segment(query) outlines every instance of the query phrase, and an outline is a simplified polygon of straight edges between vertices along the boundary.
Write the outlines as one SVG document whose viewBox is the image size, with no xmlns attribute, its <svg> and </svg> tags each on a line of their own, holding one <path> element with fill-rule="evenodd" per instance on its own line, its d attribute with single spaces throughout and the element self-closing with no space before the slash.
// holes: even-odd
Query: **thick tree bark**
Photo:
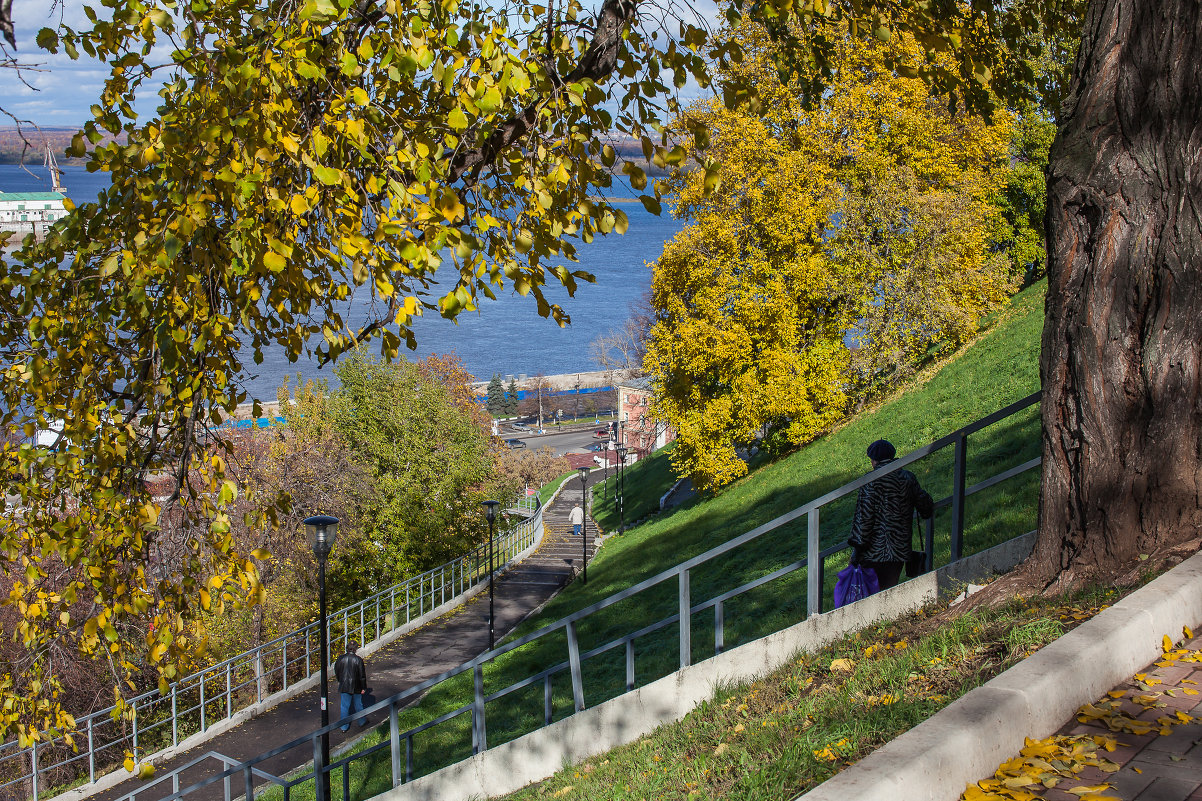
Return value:
<svg viewBox="0 0 1202 801">
<path fill-rule="evenodd" d="M 1029 566 L 1051 589 L 1116 574 L 1137 564 L 1139 556 L 1197 537 L 1202 523 L 1202 108 L 1202 4 L 1195 0 L 1097 0 L 1089 10 L 1062 126 L 1051 152 L 1047 216 L 1049 285 L 1041 361 L 1043 385 L 1043 472 L 1039 540 Z"/>
</svg>

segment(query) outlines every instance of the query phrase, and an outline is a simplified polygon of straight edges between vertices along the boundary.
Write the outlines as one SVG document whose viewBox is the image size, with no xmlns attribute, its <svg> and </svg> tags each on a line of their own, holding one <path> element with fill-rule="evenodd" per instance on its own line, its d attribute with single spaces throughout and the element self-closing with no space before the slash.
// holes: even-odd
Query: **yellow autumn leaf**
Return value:
<svg viewBox="0 0 1202 801">
<path fill-rule="evenodd" d="M 264 266 L 272 272 L 279 272 L 285 269 L 287 265 L 287 260 L 284 256 L 268 250 L 263 257 Z"/>
<path fill-rule="evenodd" d="M 832 661 L 830 667 L 831 671 L 849 672 L 854 669 L 854 664 L 851 659 L 839 658 Z"/>
<path fill-rule="evenodd" d="M 1167 634 L 1163 636 L 1162 643 L 1162 649 L 1166 654 L 1173 650 L 1173 645 L 1172 641 Z"/>
</svg>

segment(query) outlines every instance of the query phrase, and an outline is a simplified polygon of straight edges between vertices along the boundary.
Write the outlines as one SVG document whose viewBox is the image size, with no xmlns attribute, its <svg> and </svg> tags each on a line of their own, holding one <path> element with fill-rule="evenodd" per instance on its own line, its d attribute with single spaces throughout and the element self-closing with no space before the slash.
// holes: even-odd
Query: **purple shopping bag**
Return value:
<svg viewBox="0 0 1202 801">
<path fill-rule="evenodd" d="M 834 607 L 838 608 L 862 599 L 879 591 L 879 581 L 874 571 L 870 568 L 854 565 L 850 565 L 838 573 L 834 593 Z"/>
</svg>

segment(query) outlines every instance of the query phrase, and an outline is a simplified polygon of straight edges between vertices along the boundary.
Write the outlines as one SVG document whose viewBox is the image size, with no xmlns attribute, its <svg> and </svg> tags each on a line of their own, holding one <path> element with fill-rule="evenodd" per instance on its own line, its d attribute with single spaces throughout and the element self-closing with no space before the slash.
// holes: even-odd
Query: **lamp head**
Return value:
<svg viewBox="0 0 1202 801">
<path fill-rule="evenodd" d="M 625 459 L 628 449 L 625 445 L 619 445 L 616 449 L 619 460 L 624 463 Z"/>
<path fill-rule="evenodd" d="M 496 508 L 499 504 L 499 502 L 492 500 L 485 500 L 480 503 L 485 507 L 485 514 L 486 518 L 490 524 L 494 522 L 496 513 Z"/>
<path fill-rule="evenodd" d="M 583 485 L 587 482 L 588 475 L 590 470 L 587 466 L 583 466 L 578 469 L 578 474 Z"/>
<path fill-rule="evenodd" d="M 318 559 L 323 560 L 329 555 L 335 542 L 339 521 L 336 517 L 325 515 L 316 515 L 305 519 L 303 523 L 309 543 Z"/>
</svg>

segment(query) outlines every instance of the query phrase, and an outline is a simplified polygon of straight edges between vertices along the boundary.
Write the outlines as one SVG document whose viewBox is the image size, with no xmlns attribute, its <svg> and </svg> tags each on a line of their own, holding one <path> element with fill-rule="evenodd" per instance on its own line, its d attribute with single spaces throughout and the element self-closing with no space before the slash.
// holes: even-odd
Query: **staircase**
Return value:
<svg viewBox="0 0 1202 801">
<path fill-rule="evenodd" d="M 522 562 L 510 567 L 497 581 L 497 585 L 526 585 L 558 588 L 566 584 L 580 573 L 587 547 L 587 559 L 591 561 L 596 551 L 597 533 L 595 524 L 586 517 L 584 539 L 586 544 L 582 543 L 582 538 L 573 535 L 569 517 L 572 507 L 580 501 L 579 487 L 575 479 L 569 479 L 571 486 L 563 488 L 558 495 L 543 511 L 544 536 L 540 547 Z M 589 485 L 595 483 L 591 475 Z"/>
</svg>

